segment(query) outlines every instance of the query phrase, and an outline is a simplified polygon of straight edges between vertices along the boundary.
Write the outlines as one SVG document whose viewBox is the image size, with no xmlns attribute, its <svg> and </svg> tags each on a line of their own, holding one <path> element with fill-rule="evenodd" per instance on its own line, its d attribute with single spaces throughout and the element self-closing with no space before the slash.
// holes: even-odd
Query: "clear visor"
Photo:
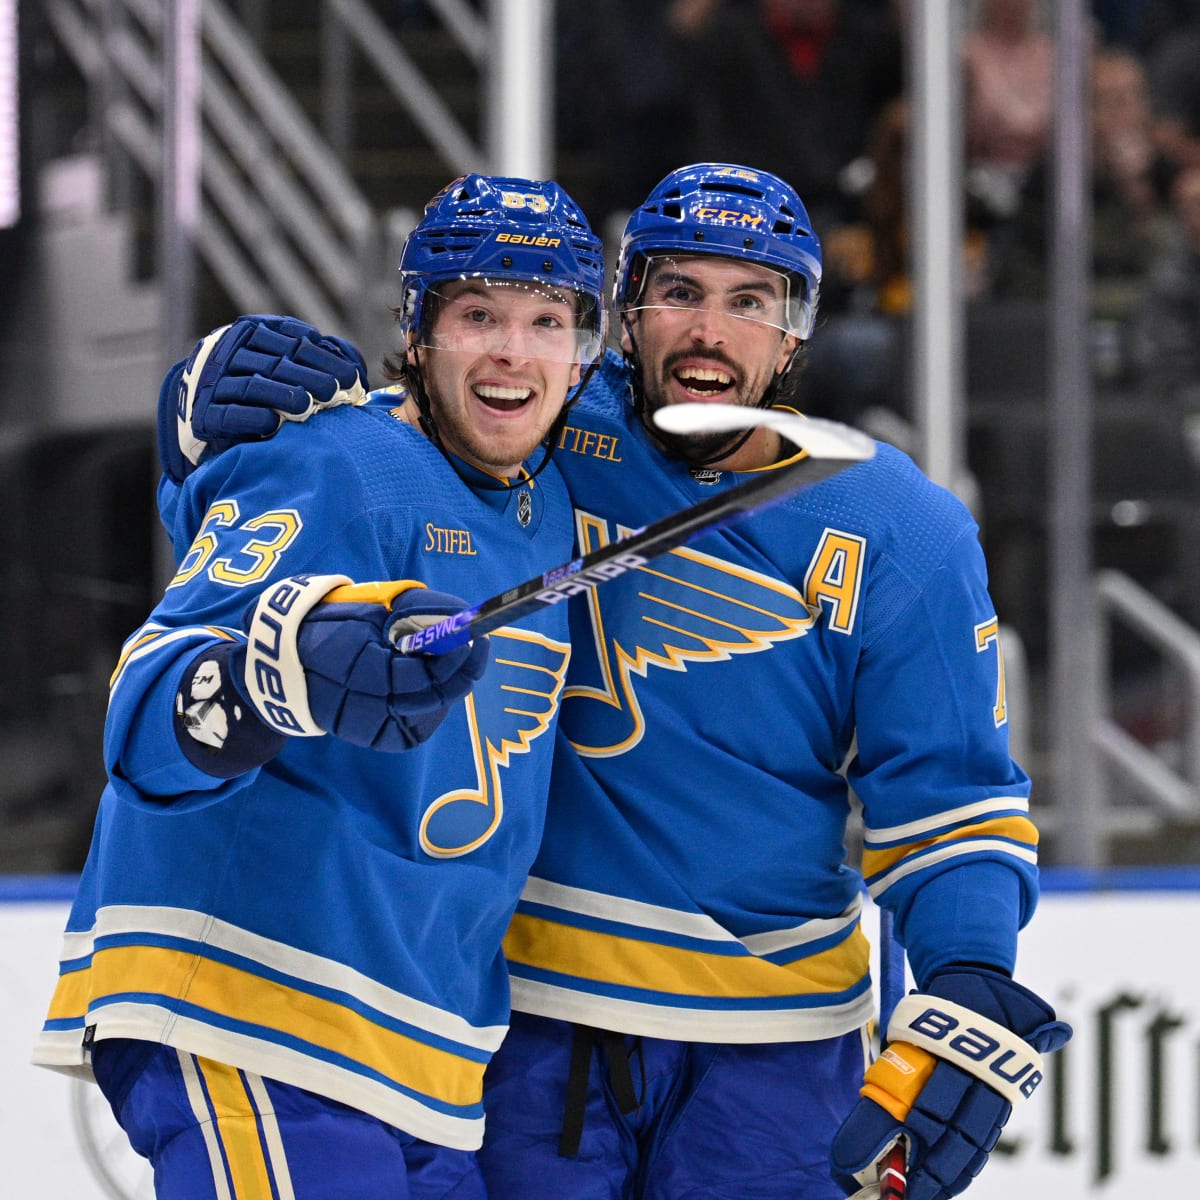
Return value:
<svg viewBox="0 0 1200 1200">
<path fill-rule="evenodd" d="M 427 289 L 421 325 L 411 344 L 440 351 L 505 358 L 579 364 L 591 363 L 600 354 L 603 328 L 602 314 L 594 298 L 573 290 L 537 282 L 491 278 L 467 278 L 440 283 Z"/>
<path fill-rule="evenodd" d="M 638 296 L 624 308 L 628 314 L 651 310 L 681 320 L 701 316 L 706 319 L 767 326 L 806 340 L 812 332 L 813 307 L 803 280 L 798 276 L 754 262 L 715 256 L 744 270 L 705 271 L 705 259 L 697 256 L 682 258 L 651 256 L 646 259 L 643 285 Z"/>
</svg>

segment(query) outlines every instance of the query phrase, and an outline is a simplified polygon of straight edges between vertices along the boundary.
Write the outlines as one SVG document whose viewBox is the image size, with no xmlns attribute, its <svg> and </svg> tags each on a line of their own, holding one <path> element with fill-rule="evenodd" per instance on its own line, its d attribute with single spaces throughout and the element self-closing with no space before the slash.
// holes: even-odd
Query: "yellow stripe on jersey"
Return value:
<svg viewBox="0 0 1200 1200">
<path fill-rule="evenodd" d="M 60 975 L 47 1012 L 47 1021 L 82 1021 L 86 1014 L 91 1000 L 93 979 L 89 969 L 85 968 Z"/>
<path fill-rule="evenodd" d="M 200 1077 L 199 1060 L 194 1056 L 177 1050 L 177 1058 L 186 1096 L 203 1140 L 215 1200 L 235 1200 L 227 1177 L 225 1155 L 209 1110 L 208 1101 Z"/>
<path fill-rule="evenodd" d="M 160 1008 L 177 999 L 237 1022 L 283 1034 L 348 1058 L 411 1090 L 461 1107 L 480 1103 L 484 1065 L 384 1027 L 349 1008 L 242 969 L 165 947 L 119 946 L 95 952 L 90 967 L 62 975 L 50 1006 L 49 1020 L 84 1019 L 93 1000 L 144 992 Z"/>
<path fill-rule="evenodd" d="M 775 997 L 820 993 L 838 993 L 853 987 L 866 975 L 869 963 L 869 945 L 858 927 L 839 945 L 789 964 L 778 964 L 748 955 L 728 956 L 646 942 L 557 923 L 520 913 L 513 919 L 503 945 L 507 958 L 515 963 L 615 985 L 679 995 L 720 998 Z"/>
<path fill-rule="evenodd" d="M 984 838 L 992 839 L 1001 838 L 1025 845 L 1037 847 L 1039 838 L 1037 828 L 1027 817 L 1014 815 L 957 827 L 933 837 L 879 850 L 871 850 L 868 843 L 863 852 L 863 873 L 868 879 L 887 871 L 905 858 L 949 843 Z"/>
<path fill-rule="evenodd" d="M 216 626 L 185 627 L 180 629 L 168 629 L 161 626 L 148 625 L 132 636 L 124 643 L 116 665 L 109 678 L 109 692 L 113 691 L 129 663 L 149 651 L 172 645 L 182 639 L 196 638 L 200 635 L 207 635 L 228 641 L 234 640 L 234 635 L 227 630 Z"/>
</svg>

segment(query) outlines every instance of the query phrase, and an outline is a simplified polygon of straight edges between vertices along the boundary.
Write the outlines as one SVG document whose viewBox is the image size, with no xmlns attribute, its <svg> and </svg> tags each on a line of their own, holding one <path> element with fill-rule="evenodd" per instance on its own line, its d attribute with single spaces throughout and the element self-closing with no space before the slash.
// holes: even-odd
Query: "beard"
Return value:
<svg viewBox="0 0 1200 1200">
<path fill-rule="evenodd" d="M 718 433 L 668 434 L 653 424 L 652 417 L 655 409 L 647 402 L 647 423 L 653 436 L 674 455 L 698 466 L 716 462 L 735 449 L 746 437 L 746 432 Z"/>
<path fill-rule="evenodd" d="M 671 355 L 664 359 L 658 375 L 652 378 L 643 365 L 642 372 L 645 423 L 653 436 L 677 456 L 693 463 L 705 465 L 722 457 L 725 452 L 731 452 L 747 438 L 745 432 L 726 432 L 665 435 L 653 422 L 654 413 L 669 405 L 668 388 L 676 366 L 693 355 L 688 352 Z M 724 367 L 733 380 L 728 392 L 720 398 L 720 403 L 756 408 L 763 399 L 769 380 L 747 382 L 739 368 L 722 352 L 710 349 L 705 352 L 705 358 Z"/>
<path fill-rule="evenodd" d="M 445 444 L 461 457 L 486 471 L 502 474 L 514 465 L 527 462 L 549 434 L 554 418 L 549 416 L 534 429 L 521 436 L 509 435 L 497 439 L 483 435 L 457 413 L 434 407 L 434 420 L 440 437 Z"/>
</svg>

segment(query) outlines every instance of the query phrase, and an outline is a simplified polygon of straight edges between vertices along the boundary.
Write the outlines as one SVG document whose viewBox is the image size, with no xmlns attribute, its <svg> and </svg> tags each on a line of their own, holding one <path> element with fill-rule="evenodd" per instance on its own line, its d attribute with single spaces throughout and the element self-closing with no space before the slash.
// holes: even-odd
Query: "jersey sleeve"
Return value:
<svg viewBox="0 0 1200 1200">
<path fill-rule="evenodd" d="M 173 536 L 182 493 L 182 486 L 164 472 L 160 477 L 156 492 L 156 500 L 160 522 L 169 536 Z"/>
<path fill-rule="evenodd" d="M 183 675 L 196 656 L 220 641 L 240 638 L 240 632 L 202 626 L 164 627 L 152 621 L 137 631 L 126 644 L 111 683 L 104 737 L 105 760 L 110 782 L 118 794 L 130 798 L 143 797 L 155 802 L 191 798 L 186 807 L 215 800 L 251 781 L 257 774 L 257 768 L 228 782 L 203 772 L 186 758 L 177 744 L 175 733 L 175 706 Z"/>
<path fill-rule="evenodd" d="M 228 782 L 205 774 L 188 761 L 174 738 L 174 707 L 182 676 L 197 655 L 221 642 L 243 638 L 243 614 L 272 580 L 309 572 L 374 579 L 378 560 L 372 527 L 356 484 L 354 465 L 336 437 L 315 430 L 300 434 L 301 444 L 286 431 L 270 441 L 237 446 L 203 465 L 171 494 L 168 508 L 177 569 L 148 621 L 127 641 L 111 683 L 105 731 L 105 763 L 113 784 L 123 795 L 178 799 L 180 803 L 208 802 L 253 779 L 255 770 Z"/>
<path fill-rule="evenodd" d="M 986 585 L 986 570 L 974 523 L 963 522 L 936 568 L 921 575 L 906 570 L 907 565 L 884 556 L 872 586 L 887 602 L 865 641 L 856 689 L 857 754 L 847 776 L 863 805 L 865 829 L 863 871 L 871 896 L 896 914 L 896 927 L 918 981 L 949 962 L 981 962 L 1012 970 L 1018 929 L 1031 917 L 1037 898 L 1037 832 L 1029 817 L 1029 778 L 1011 758 L 999 624 Z"/>
</svg>

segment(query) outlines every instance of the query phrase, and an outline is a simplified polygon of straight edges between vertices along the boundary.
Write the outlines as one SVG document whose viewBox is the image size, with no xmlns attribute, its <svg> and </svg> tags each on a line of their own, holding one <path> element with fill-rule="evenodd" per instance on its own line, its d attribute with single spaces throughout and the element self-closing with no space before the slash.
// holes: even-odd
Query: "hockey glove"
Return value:
<svg viewBox="0 0 1200 1200">
<path fill-rule="evenodd" d="M 274 582 L 247 613 L 244 686 L 251 703 L 268 726 L 287 736 L 315 736 L 327 731 L 355 745 L 388 751 L 404 751 L 426 740 L 440 724 L 452 706 L 468 693 L 487 665 L 488 641 L 482 637 L 439 656 L 401 653 L 393 643 L 393 626 L 443 617 L 464 608 L 463 600 L 428 590 L 420 583 L 406 581 L 383 593 L 387 602 L 320 602 L 336 585 L 350 582 L 341 576 L 299 576 Z"/>
<path fill-rule="evenodd" d="M 1042 999 L 997 971 L 957 966 L 931 978 L 925 993 L 912 993 L 898 1004 L 887 1029 L 887 1048 L 866 1073 L 860 1099 L 832 1141 L 833 1176 L 848 1193 L 874 1180 L 875 1165 L 899 1136 L 906 1138 L 908 1154 L 907 1200 L 943 1200 L 961 1193 L 984 1166 L 1016 1101 L 1029 1097 L 1043 1077 L 1042 1054 L 1062 1048 L 1073 1032 Z"/>
<path fill-rule="evenodd" d="M 216 454 L 237 442 L 267 438 L 277 431 L 282 420 L 304 420 L 321 408 L 365 402 L 367 373 L 361 354 L 349 341 L 321 334 L 313 327 L 292 318 L 268 315 L 248 315 L 206 335 L 197 344 L 190 357 L 171 368 L 163 382 L 158 404 L 158 436 L 163 468 L 171 479 L 180 484 L 210 449 Z"/>
</svg>

